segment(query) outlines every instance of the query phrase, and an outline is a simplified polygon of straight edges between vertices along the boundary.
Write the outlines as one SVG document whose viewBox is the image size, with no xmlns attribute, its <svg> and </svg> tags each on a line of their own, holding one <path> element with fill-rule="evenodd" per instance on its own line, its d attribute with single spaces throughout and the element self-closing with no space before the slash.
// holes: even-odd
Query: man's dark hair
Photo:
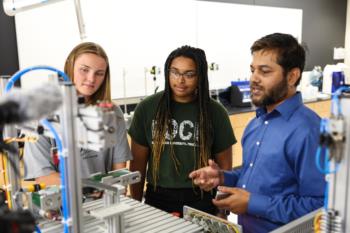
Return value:
<svg viewBox="0 0 350 233">
<path fill-rule="evenodd" d="M 166 60 L 164 68 L 165 78 L 165 89 L 158 105 L 157 112 L 156 111 L 153 139 L 154 143 L 152 147 L 153 158 L 152 159 L 152 176 L 155 187 L 158 178 L 160 158 L 162 152 L 164 148 L 164 146 L 166 131 L 169 130 L 170 140 L 170 155 L 174 162 L 174 166 L 178 171 L 179 162 L 174 152 L 172 142 L 173 138 L 172 137 L 172 102 L 171 98 L 172 96 L 172 92 L 169 81 L 169 70 L 173 60 L 178 57 L 184 57 L 192 59 L 196 66 L 196 74 L 198 78 L 197 92 L 198 108 L 198 119 L 199 125 L 195 126 L 198 130 L 198 135 L 194 135 L 195 144 L 194 151 L 197 163 L 195 169 L 207 166 L 208 160 L 210 157 L 211 153 L 210 149 L 212 144 L 212 125 L 208 107 L 210 99 L 209 93 L 208 72 L 208 66 L 205 53 L 202 49 L 196 48 L 189 46 L 183 46 L 171 52 Z"/>
<path fill-rule="evenodd" d="M 298 80 L 295 85 L 295 86 L 299 85 L 301 79 L 301 75 L 303 71 L 305 64 L 305 50 L 292 35 L 288 34 L 278 33 L 274 33 L 263 37 L 256 41 L 254 43 L 251 47 L 251 53 L 262 50 L 266 51 L 273 50 L 277 52 L 277 63 L 282 67 L 284 71 L 284 75 L 285 75 L 294 68 L 300 68 L 300 76 Z"/>
</svg>

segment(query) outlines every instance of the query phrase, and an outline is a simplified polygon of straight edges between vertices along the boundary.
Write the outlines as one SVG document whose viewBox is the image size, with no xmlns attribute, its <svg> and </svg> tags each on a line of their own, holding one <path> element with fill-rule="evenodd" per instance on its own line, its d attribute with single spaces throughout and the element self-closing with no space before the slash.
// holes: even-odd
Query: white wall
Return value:
<svg viewBox="0 0 350 233">
<path fill-rule="evenodd" d="M 350 7 L 349 0 L 347 6 L 346 24 L 345 41 L 345 57 L 344 62 L 348 67 L 344 69 L 345 75 L 346 81 L 345 79 L 346 84 L 349 84 L 350 82 L 350 68 L 349 70 L 350 64 Z"/>
<path fill-rule="evenodd" d="M 229 87 L 231 80 L 243 79 L 248 78 L 249 74 L 250 53 L 249 48 L 253 41 L 266 34 L 274 32 L 284 32 L 293 34 L 301 41 L 302 10 L 296 9 L 251 6 L 246 5 L 187 0 L 81 0 L 87 35 L 87 41 L 95 41 L 104 47 L 110 58 L 112 78 L 112 98 L 139 96 L 152 93 L 155 86 L 160 86 L 163 90 L 163 68 L 166 57 L 174 49 L 185 44 L 201 47 L 206 51 L 208 63 L 214 62 L 219 65 L 219 70 L 209 74 L 211 88 Z M 20 67 L 24 68 L 33 65 L 44 64 L 63 69 L 64 61 L 70 50 L 80 41 L 73 1 L 64 1 L 22 13 L 16 14 L 16 25 Z M 146 71 L 153 66 L 161 67 L 161 72 L 154 85 L 152 76 Z M 34 81 L 28 81 L 26 85 L 33 85 Z"/>
<path fill-rule="evenodd" d="M 350 7 L 349 0 L 347 6 L 346 24 L 345 41 L 345 47 L 346 51 L 349 51 L 350 47 Z M 345 55 L 344 63 L 349 66 L 350 64 L 350 53 L 348 52 L 346 52 L 346 57 Z"/>
<path fill-rule="evenodd" d="M 229 86 L 232 80 L 248 80 L 250 75 L 250 59 L 251 61 L 250 47 L 254 41 L 263 36 L 274 32 L 289 33 L 295 36 L 301 43 L 302 26 L 302 10 L 296 9 L 243 5 L 226 3 L 204 2 L 198 3 L 198 46 L 202 48 L 206 51 L 207 57 L 209 63 L 215 62 L 220 66 L 218 72 L 211 72 L 209 76 L 212 88 L 223 88 Z"/>
</svg>

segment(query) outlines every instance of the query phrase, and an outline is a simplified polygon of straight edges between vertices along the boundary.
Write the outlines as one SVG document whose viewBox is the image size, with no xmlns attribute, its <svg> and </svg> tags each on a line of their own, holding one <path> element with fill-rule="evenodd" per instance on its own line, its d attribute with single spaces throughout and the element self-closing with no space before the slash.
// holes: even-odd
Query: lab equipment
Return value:
<svg viewBox="0 0 350 233">
<path fill-rule="evenodd" d="M 48 137 L 55 138 L 60 159 L 59 164 L 61 179 L 61 187 L 46 187 L 42 186 L 31 189 L 21 187 L 20 177 L 18 173 L 19 161 L 15 154 L 8 155 L 15 158 L 14 164 L 8 164 L 9 185 L 7 187 L 10 198 L 9 202 L 13 210 L 20 211 L 24 208 L 29 208 L 33 214 L 43 217 L 38 220 L 37 231 L 50 233 L 59 232 L 72 232 L 76 233 L 91 232 L 106 232 L 110 233 L 139 232 L 206 232 L 202 222 L 197 223 L 176 217 L 170 214 L 124 196 L 125 189 L 123 185 L 128 185 L 140 181 L 140 173 L 123 170 L 112 171 L 106 174 L 94 174 L 88 179 L 81 179 L 79 167 L 81 163 L 78 148 L 83 147 L 91 149 L 100 150 L 111 147 L 115 143 L 112 139 L 117 138 L 115 128 L 115 120 L 112 115 L 113 110 L 111 106 L 104 104 L 88 107 L 79 103 L 74 86 L 69 82 L 60 82 L 63 99 L 63 104 L 58 117 L 49 117 L 55 121 L 51 123 L 47 119 L 40 122 L 46 127 L 39 132 Z M 38 122 L 26 122 L 19 126 L 11 125 L 7 126 L 4 135 L 7 139 L 16 137 L 16 127 L 38 134 Z M 103 199 L 96 200 L 82 204 L 82 186 L 93 187 L 104 191 Z M 226 229 L 228 222 L 220 221 L 214 216 L 207 214 L 204 219 L 209 219 L 212 224 L 208 227 L 213 226 Z M 63 72 L 50 68 L 50 70 L 57 72 L 67 80 L 69 79 Z M 23 200 L 23 195 L 28 199 L 28 207 Z M 33 69 L 26 69 L 27 73 Z M 26 72 L 18 72 L 22 75 Z"/>
<path fill-rule="evenodd" d="M 273 233 L 345 233 L 350 231 L 350 204 L 349 200 L 350 194 L 350 115 L 350 94 L 350 87 L 341 87 L 334 92 L 332 99 L 332 104 L 331 115 L 329 119 L 322 119 L 321 124 L 321 129 L 320 144 L 315 157 L 316 164 L 319 169 L 321 174 L 324 175 L 327 182 L 325 193 L 324 207 L 306 215 L 292 222 L 273 231 Z"/>
<path fill-rule="evenodd" d="M 237 86 L 239 90 L 242 94 L 242 103 L 249 103 L 251 102 L 250 95 L 250 82 L 246 80 L 244 81 L 231 81 L 231 85 L 233 86 Z"/>
</svg>

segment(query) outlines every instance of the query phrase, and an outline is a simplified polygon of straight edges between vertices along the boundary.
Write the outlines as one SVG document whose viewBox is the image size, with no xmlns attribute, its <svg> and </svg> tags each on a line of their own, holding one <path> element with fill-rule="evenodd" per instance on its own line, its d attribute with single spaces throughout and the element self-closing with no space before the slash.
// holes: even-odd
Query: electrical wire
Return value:
<svg viewBox="0 0 350 233">
<path fill-rule="evenodd" d="M 0 161 L 1 167 L 0 171 L 1 175 L 0 181 L 1 180 L 3 181 L 3 185 L 6 185 L 6 171 L 5 166 L 4 157 L 3 153 L 0 152 Z"/>
<path fill-rule="evenodd" d="M 16 164 L 15 161 L 13 161 L 11 157 L 10 158 L 6 152 L 4 153 L 2 153 L 3 158 L 5 158 L 5 165 L 8 163 L 6 162 L 10 163 L 13 169 L 14 173 L 20 176 L 20 173 L 18 169 L 15 165 Z M 5 172 L 6 171 L 8 170 L 5 170 Z M 6 172 L 4 173 L 7 174 Z M 7 169 L 7 167 L 5 168 Z"/>
<path fill-rule="evenodd" d="M 5 188 L 6 194 L 7 204 L 10 210 L 11 208 L 12 210 L 12 205 L 11 194 L 8 188 L 9 183 L 8 179 L 8 175 L 6 171 L 7 171 L 7 156 L 4 156 L 2 153 L 3 157 L 2 155 L 3 163 L 3 167 L 5 172 L 4 173 L 4 178 Z"/>
<path fill-rule="evenodd" d="M 323 215 L 323 212 L 321 211 L 317 213 L 316 214 L 313 221 L 314 233 L 321 233 L 321 224 L 320 222 Z"/>
<path fill-rule="evenodd" d="M 36 142 L 38 141 L 38 137 L 36 136 L 25 136 L 27 137 L 15 138 L 8 138 L 3 141 L 8 144 L 14 142 Z"/>
<path fill-rule="evenodd" d="M 2 153 L 0 153 L 0 156 L 2 164 L 1 170 L 0 170 L 2 174 L 1 175 L 4 182 L 4 188 L 6 195 L 8 208 L 11 209 L 12 209 L 12 196 L 11 191 L 9 191 L 8 185 L 9 183 L 7 171 L 7 162 L 9 162 L 13 168 L 14 169 L 14 173 L 21 177 L 20 171 L 17 168 L 17 166 L 15 166 L 15 162 L 13 161 L 11 157 L 10 158 L 6 152 Z M 5 145 L 6 144 L 9 144 L 15 142 L 35 141 L 35 139 L 36 138 L 32 137 L 25 138 L 9 138 L 4 140 Z"/>
</svg>

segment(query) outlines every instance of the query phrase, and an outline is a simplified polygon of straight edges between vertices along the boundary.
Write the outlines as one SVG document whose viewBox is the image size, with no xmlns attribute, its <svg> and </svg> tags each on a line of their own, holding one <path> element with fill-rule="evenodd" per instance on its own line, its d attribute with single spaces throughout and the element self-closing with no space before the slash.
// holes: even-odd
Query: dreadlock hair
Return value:
<svg viewBox="0 0 350 233">
<path fill-rule="evenodd" d="M 294 68 L 300 68 L 300 76 L 298 80 L 295 84 L 295 87 L 299 85 L 301 79 L 301 75 L 305 65 L 305 49 L 298 42 L 296 38 L 289 34 L 278 33 L 274 33 L 265 36 L 261 38 L 254 42 L 250 49 L 251 49 L 251 53 L 261 50 L 270 51 L 268 50 L 273 50 L 277 51 L 277 62 L 283 69 L 284 75 L 285 75 Z"/>
<path fill-rule="evenodd" d="M 180 164 L 175 154 L 172 142 L 173 140 L 172 113 L 172 99 L 171 101 L 172 93 L 169 81 L 169 70 L 173 60 L 178 57 L 184 57 L 192 59 L 196 65 L 196 72 L 198 79 L 197 93 L 198 107 L 198 120 L 199 124 L 195 128 L 195 133 L 194 138 L 195 142 L 194 153 L 196 163 L 194 169 L 198 169 L 208 165 L 208 160 L 211 154 L 212 136 L 212 128 L 211 119 L 208 108 L 210 99 L 209 93 L 208 72 L 208 66 L 205 53 L 202 49 L 187 46 L 183 46 L 171 52 L 166 60 L 164 68 L 165 78 L 165 87 L 156 111 L 153 135 L 152 158 L 152 176 L 155 188 L 159 175 L 160 158 L 164 148 L 167 130 L 170 137 L 170 155 L 174 162 L 175 169 L 178 173 Z M 195 146 L 198 145 L 199 149 Z"/>
</svg>

